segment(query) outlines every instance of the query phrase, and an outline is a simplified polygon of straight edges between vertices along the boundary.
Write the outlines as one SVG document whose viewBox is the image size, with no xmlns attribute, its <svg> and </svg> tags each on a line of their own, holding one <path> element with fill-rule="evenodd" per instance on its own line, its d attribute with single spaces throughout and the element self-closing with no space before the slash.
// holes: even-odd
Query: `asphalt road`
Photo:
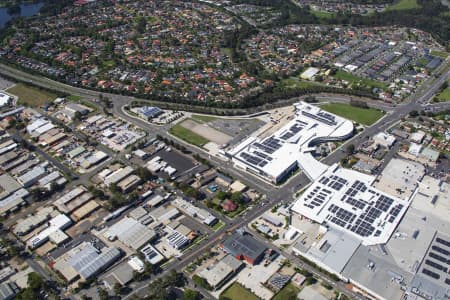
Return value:
<svg viewBox="0 0 450 300">
<path fill-rule="evenodd" d="M 210 235 L 207 240 L 191 248 L 179 260 L 175 260 L 167 266 L 167 270 L 181 270 L 203 253 L 218 243 L 227 231 L 232 231 L 247 224 L 251 220 L 257 217 L 277 203 L 290 201 L 294 192 L 304 187 L 309 183 L 309 179 L 303 173 L 299 173 L 282 186 L 275 186 L 260 179 L 243 173 L 239 170 L 234 169 L 230 163 L 208 155 L 200 149 L 178 140 L 182 144 L 189 150 L 209 160 L 216 166 L 267 196 L 267 200 L 263 200 L 261 204 L 256 206 L 243 217 L 239 216 L 227 224 L 220 230 Z M 389 107 L 382 107 L 386 110 L 390 109 L 384 118 L 367 129 L 361 134 L 354 137 L 345 143 L 357 146 L 364 141 L 366 137 L 387 129 L 400 119 L 406 116 L 413 110 L 422 110 L 425 105 L 438 109 L 450 109 L 450 103 L 426 104 L 449 77 L 450 71 L 447 65 L 438 78 L 430 78 L 412 95 L 403 103 L 393 108 Z M 0 73 L 22 80 L 28 80 L 34 84 L 59 90 L 68 93 L 82 96 L 88 99 L 92 100 L 102 94 L 110 98 L 114 105 L 113 110 L 114 115 L 122 118 L 142 128 L 152 135 L 158 134 L 173 139 L 167 132 L 167 126 L 158 127 L 127 115 L 122 109 L 124 105 L 135 99 L 133 97 L 102 93 L 73 87 L 38 76 L 28 74 L 10 67 L 0 64 Z M 134 295 L 145 296 L 147 287 L 150 282 L 161 275 L 154 277 L 150 280 L 133 284 L 133 293 L 123 298 L 128 299 Z M 339 162 L 345 155 L 342 151 L 335 151 L 322 161 L 328 164 Z M 356 299 L 360 297 L 339 284 L 335 287 L 348 296 Z M 327 96 L 328 101 L 345 102 L 345 97 L 341 95 L 337 96 Z M 311 269 L 319 277 L 329 281 L 325 275 Z M 283 253 L 285 256 L 296 261 L 290 253 Z M 203 294 L 207 296 L 207 292 L 202 290 Z M 309 268 L 305 264 L 301 267 Z M 376 108 L 376 104 L 370 104 Z"/>
</svg>

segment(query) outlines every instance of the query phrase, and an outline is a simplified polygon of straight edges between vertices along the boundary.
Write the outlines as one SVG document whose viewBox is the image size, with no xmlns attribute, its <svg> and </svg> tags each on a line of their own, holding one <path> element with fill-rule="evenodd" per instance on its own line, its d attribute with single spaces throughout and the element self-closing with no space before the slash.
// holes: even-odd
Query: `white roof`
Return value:
<svg viewBox="0 0 450 300">
<path fill-rule="evenodd" d="M 336 140 L 348 138 L 353 132 L 353 123 L 345 119 L 321 110 L 320 107 L 310 105 L 304 102 L 299 102 L 294 105 L 296 109 L 295 118 L 272 135 L 261 140 L 259 139 L 249 138 L 228 153 L 233 156 L 233 161 L 238 165 L 251 170 L 275 182 L 280 177 L 291 167 L 295 165 L 300 165 L 312 179 L 318 176 L 327 168 L 318 163 L 309 153 L 310 149 L 310 144 L 323 140 L 330 139 Z"/>
<path fill-rule="evenodd" d="M 310 67 L 300 75 L 300 77 L 306 79 L 310 79 L 314 76 L 319 72 L 319 70 L 318 68 Z"/>
<path fill-rule="evenodd" d="M 331 167 L 303 193 L 293 205 L 291 210 L 321 224 L 325 223 L 344 231 L 360 239 L 364 245 L 370 245 L 386 243 L 408 207 L 408 202 L 387 194 L 371 186 L 375 178 L 371 176 L 340 167 L 336 164 Z"/>
<path fill-rule="evenodd" d="M 413 141 L 410 145 L 408 152 L 409 153 L 415 156 L 418 156 L 419 155 L 422 148 L 423 147 L 419 144 L 413 143 Z"/>
<path fill-rule="evenodd" d="M 117 238 L 126 245 L 136 250 L 155 237 L 156 233 L 154 231 L 143 225 L 139 222 L 132 218 L 125 217 L 113 225 L 106 231 L 104 235 L 108 238 Z"/>
</svg>

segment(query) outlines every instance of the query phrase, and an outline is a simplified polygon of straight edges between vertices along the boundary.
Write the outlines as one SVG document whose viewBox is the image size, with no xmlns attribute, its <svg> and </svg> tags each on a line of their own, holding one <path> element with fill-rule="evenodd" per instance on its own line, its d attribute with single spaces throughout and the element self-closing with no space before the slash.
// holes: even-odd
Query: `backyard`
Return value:
<svg viewBox="0 0 450 300">
<path fill-rule="evenodd" d="M 289 283 L 275 295 L 272 299 L 273 300 L 293 300 L 297 299 L 297 295 L 300 291 L 300 289 L 292 284 L 293 283 Z"/>
</svg>

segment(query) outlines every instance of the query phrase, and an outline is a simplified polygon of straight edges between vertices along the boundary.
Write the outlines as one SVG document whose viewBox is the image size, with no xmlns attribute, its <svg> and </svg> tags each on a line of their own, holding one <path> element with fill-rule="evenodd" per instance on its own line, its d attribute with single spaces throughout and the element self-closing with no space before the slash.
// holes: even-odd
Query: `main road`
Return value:
<svg viewBox="0 0 450 300">
<path fill-rule="evenodd" d="M 234 169 L 230 163 L 209 155 L 200 149 L 180 141 L 188 150 L 209 160 L 217 167 L 223 170 L 267 196 L 266 200 L 254 207 L 245 217 L 239 216 L 227 224 L 223 228 L 209 236 L 207 240 L 193 247 L 178 260 L 173 261 L 167 266 L 166 270 L 181 270 L 207 250 L 216 245 L 228 231 L 244 226 L 251 220 L 257 217 L 277 203 L 290 201 L 294 192 L 306 186 L 310 182 L 304 173 L 299 173 L 282 186 L 275 186 L 271 184 L 253 176 L 247 176 L 240 171 Z M 22 81 L 29 82 L 35 85 L 67 93 L 81 96 L 91 101 L 103 94 L 113 102 L 113 113 L 118 116 L 144 129 L 149 133 L 154 135 L 158 134 L 167 138 L 174 139 L 167 132 L 167 127 L 154 126 L 146 122 L 131 116 L 124 112 L 123 106 L 137 99 L 133 97 L 120 95 L 103 93 L 70 86 L 44 77 L 30 74 L 0 63 L 0 74 Z M 358 135 L 347 141 L 346 145 L 351 143 L 357 146 L 370 136 L 376 133 L 387 129 L 400 119 L 407 116 L 412 110 L 420 110 L 427 106 L 439 109 L 450 109 L 450 103 L 445 103 L 433 105 L 425 104 L 439 89 L 450 76 L 450 71 L 447 63 L 445 67 L 441 67 L 439 78 L 430 77 L 423 85 L 402 104 L 392 108 L 385 117 Z M 154 277 L 150 281 L 139 282 L 133 285 L 133 293 L 125 298 L 131 297 L 133 295 L 146 296 L 146 286 L 159 275 Z M 322 161 L 327 164 L 332 164 L 340 161 L 346 155 L 340 151 L 335 151 Z M 337 288 L 346 295 L 359 300 L 360 296 L 344 288 L 342 284 L 335 288 Z M 343 101 L 343 96 L 331 96 L 326 99 L 330 101 Z M 315 270 L 315 274 L 327 281 L 327 276 Z M 286 254 L 289 258 L 292 254 Z"/>
</svg>

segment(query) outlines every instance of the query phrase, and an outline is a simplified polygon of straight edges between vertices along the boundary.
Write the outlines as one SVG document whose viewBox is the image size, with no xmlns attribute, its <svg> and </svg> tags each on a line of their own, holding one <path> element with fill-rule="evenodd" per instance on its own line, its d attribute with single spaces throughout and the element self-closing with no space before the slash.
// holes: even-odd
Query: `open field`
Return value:
<svg viewBox="0 0 450 300">
<path fill-rule="evenodd" d="M 8 89 L 9 90 L 6 91 L 19 97 L 19 104 L 24 104 L 28 105 L 32 107 L 38 107 L 50 102 L 57 98 L 57 95 L 44 90 L 41 90 L 37 88 L 31 87 L 21 83 L 20 83 Z"/>
<path fill-rule="evenodd" d="M 411 9 L 420 8 L 420 6 L 417 2 L 417 0 L 400 0 L 391 6 L 390 6 L 385 10 L 404 10 Z"/>
<path fill-rule="evenodd" d="M 369 86 L 373 88 L 387 89 L 387 85 L 384 83 L 377 81 L 369 79 L 359 77 L 347 72 L 340 70 L 338 70 L 334 76 L 337 79 L 344 80 L 349 82 L 353 84 L 359 83 L 365 86 Z"/>
<path fill-rule="evenodd" d="M 438 102 L 446 102 L 450 101 L 450 87 L 446 87 L 442 92 L 438 94 L 435 98 L 437 101 Z"/>
<path fill-rule="evenodd" d="M 295 286 L 291 283 L 289 283 L 275 295 L 272 299 L 273 300 L 286 300 L 297 299 L 297 295 L 300 291 L 300 289 Z"/>
<path fill-rule="evenodd" d="M 192 119 L 186 119 L 186 120 L 180 123 L 180 125 L 192 132 L 204 138 L 209 141 L 211 141 L 219 145 L 225 144 L 229 142 L 232 138 L 230 136 L 215 129 L 205 124 L 199 123 L 195 121 Z"/>
<path fill-rule="evenodd" d="M 338 103 L 330 103 L 328 104 L 321 105 L 321 108 L 329 112 L 340 116 L 358 123 L 365 125 L 370 125 L 374 123 L 381 118 L 385 113 L 377 109 L 371 108 L 366 108 L 368 109 L 363 108 L 355 107 L 348 104 Z"/>
<path fill-rule="evenodd" d="M 250 292 L 239 284 L 235 282 L 226 290 L 224 292 L 221 296 L 223 296 L 228 298 L 232 300 L 258 300 L 258 297 Z"/>
<path fill-rule="evenodd" d="M 207 139 L 195 133 L 188 129 L 187 129 L 180 124 L 178 124 L 171 128 L 169 132 L 173 135 L 191 144 L 201 147 L 210 141 Z"/>
<path fill-rule="evenodd" d="M 285 79 L 279 82 L 277 87 L 282 88 L 296 88 L 303 89 L 318 86 L 326 86 L 319 83 L 307 81 L 303 81 L 298 79 L 299 78 L 292 77 L 291 78 Z"/>
<path fill-rule="evenodd" d="M 76 102 L 77 101 L 81 100 L 82 98 L 81 96 L 75 95 L 70 95 L 66 97 L 67 100 Z"/>
<path fill-rule="evenodd" d="M 317 18 L 322 19 L 328 19 L 332 18 L 334 14 L 329 12 L 316 10 L 310 9 L 311 14 L 315 15 Z"/>
</svg>

